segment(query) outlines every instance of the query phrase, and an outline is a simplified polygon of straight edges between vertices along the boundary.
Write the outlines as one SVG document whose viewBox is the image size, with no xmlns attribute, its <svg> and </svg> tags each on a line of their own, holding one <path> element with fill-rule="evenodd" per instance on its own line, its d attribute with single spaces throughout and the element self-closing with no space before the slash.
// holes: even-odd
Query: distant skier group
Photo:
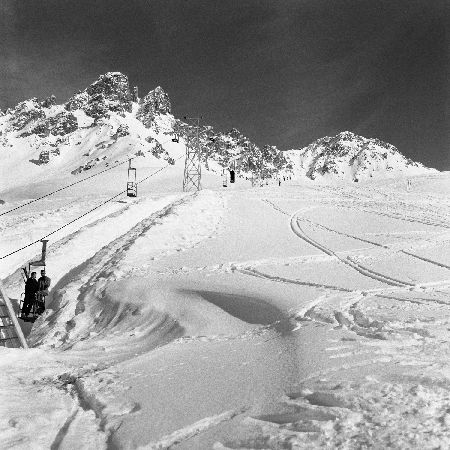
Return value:
<svg viewBox="0 0 450 450">
<path fill-rule="evenodd" d="M 410 191 L 412 187 L 412 183 L 411 179 L 408 178 L 406 184 L 407 191 Z"/>
<path fill-rule="evenodd" d="M 45 310 L 45 300 L 49 293 L 49 288 L 51 283 L 51 279 L 45 275 L 45 270 L 41 270 L 41 277 L 36 280 L 36 272 L 31 272 L 30 277 L 26 280 L 24 300 L 21 312 L 21 318 L 28 318 L 28 316 L 34 307 L 33 313 L 38 314 L 42 314 Z"/>
</svg>

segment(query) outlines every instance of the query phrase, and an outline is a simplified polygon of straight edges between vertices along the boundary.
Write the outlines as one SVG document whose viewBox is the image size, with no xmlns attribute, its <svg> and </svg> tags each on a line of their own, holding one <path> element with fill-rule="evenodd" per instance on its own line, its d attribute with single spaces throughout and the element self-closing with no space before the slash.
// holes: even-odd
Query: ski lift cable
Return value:
<svg viewBox="0 0 450 450">
<path fill-rule="evenodd" d="M 0 213 L 0 217 L 7 214 L 36 202 L 52 195 L 56 193 L 64 190 L 93 178 L 99 175 L 115 168 L 131 160 L 136 158 L 136 156 L 130 158 L 126 158 L 125 160 L 103 170 L 99 172 L 72 183 L 56 190 L 34 199 L 28 202 L 13 208 L 7 211 Z M 159 144 L 164 145 L 170 141 L 170 139 Z"/>
<path fill-rule="evenodd" d="M 165 169 L 171 166 L 173 164 L 169 164 L 169 165 L 164 166 L 156 171 L 152 173 L 148 176 L 142 179 L 135 184 L 139 184 L 145 181 L 151 177 L 155 175 Z M 185 155 L 184 154 L 179 157 L 175 159 L 175 162 L 185 157 Z"/>
<path fill-rule="evenodd" d="M 0 257 L 0 260 L 4 259 L 16 253 L 34 245 L 38 243 L 68 226 L 84 217 L 104 205 L 108 203 L 127 192 L 126 189 L 84 213 L 80 216 L 76 218 L 56 229 L 36 240 L 26 245 L 7 254 Z M 148 176 L 138 182 L 138 184 L 143 182 L 165 169 L 171 166 L 171 164 L 167 164 L 169 165 L 163 167 L 152 173 Z M 183 155 L 178 158 L 174 161 L 177 161 L 185 156 Z"/>
<path fill-rule="evenodd" d="M 11 209 L 0 214 L 2 216 L 21 208 L 38 201 L 50 196 L 56 193 L 69 188 L 77 184 L 81 183 L 97 176 L 101 174 L 119 166 L 127 162 L 129 158 L 115 165 L 82 179 L 51 192 L 44 195 L 40 197 L 34 199 L 24 204 Z"/>
</svg>

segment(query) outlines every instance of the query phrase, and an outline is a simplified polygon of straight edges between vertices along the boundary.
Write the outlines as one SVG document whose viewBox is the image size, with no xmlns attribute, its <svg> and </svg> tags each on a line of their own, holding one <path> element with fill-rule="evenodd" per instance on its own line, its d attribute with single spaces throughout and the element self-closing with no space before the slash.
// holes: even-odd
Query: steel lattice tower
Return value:
<svg viewBox="0 0 450 450">
<path fill-rule="evenodd" d="M 200 131 L 199 129 L 201 117 L 197 118 L 190 118 L 184 117 L 184 118 L 192 128 L 187 134 L 186 155 L 183 183 L 183 191 L 197 190 L 196 191 L 201 190 L 201 154 Z"/>
</svg>

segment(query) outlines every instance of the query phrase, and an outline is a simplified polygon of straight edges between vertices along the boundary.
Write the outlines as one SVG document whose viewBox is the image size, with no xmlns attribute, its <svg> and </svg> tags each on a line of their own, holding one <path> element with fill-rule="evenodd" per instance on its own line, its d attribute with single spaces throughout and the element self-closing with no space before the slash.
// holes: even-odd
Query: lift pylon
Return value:
<svg viewBox="0 0 450 450">
<path fill-rule="evenodd" d="M 193 190 L 198 191 L 201 189 L 201 154 L 200 133 L 199 129 L 201 117 L 193 118 L 183 117 L 191 126 L 191 130 L 187 133 L 186 152 L 186 156 L 183 181 L 183 191 L 185 192 Z"/>
</svg>

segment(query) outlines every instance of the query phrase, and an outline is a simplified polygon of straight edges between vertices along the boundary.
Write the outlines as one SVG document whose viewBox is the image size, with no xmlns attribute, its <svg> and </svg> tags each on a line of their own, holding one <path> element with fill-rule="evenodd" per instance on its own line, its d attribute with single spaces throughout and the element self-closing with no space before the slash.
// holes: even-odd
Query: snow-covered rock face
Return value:
<svg viewBox="0 0 450 450">
<path fill-rule="evenodd" d="M 109 72 L 100 76 L 98 80 L 92 84 L 85 90 L 76 94 L 66 103 L 65 108 L 70 111 L 81 109 L 89 116 L 95 119 L 102 117 L 107 117 L 109 110 L 118 113 L 131 112 L 132 108 L 132 99 L 128 79 L 124 74 L 117 72 Z"/>
<path fill-rule="evenodd" d="M 284 152 L 280 151 L 276 146 L 265 145 L 261 148 L 235 128 L 227 132 L 219 132 L 210 126 L 203 126 L 200 132 L 200 138 L 202 149 L 202 159 L 206 167 L 209 171 L 209 162 L 213 161 L 219 164 L 221 170 L 224 168 L 233 169 L 240 177 L 252 178 L 256 180 L 268 179 L 290 173 L 292 168 L 291 162 L 284 157 Z M 185 123 L 178 121 L 174 127 L 174 131 L 181 136 L 187 141 L 190 135 L 195 134 L 195 130 Z"/>
<path fill-rule="evenodd" d="M 288 152 L 289 157 L 293 160 L 296 170 L 299 174 L 312 179 L 344 179 L 356 182 L 369 179 L 373 177 L 377 178 L 403 175 L 416 175 L 434 170 L 427 168 L 420 163 L 412 161 L 401 154 L 395 146 L 375 138 L 365 138 L 348 131 L 344 131 L 332 137 L 325 137 L 317 140 L 308 146 L 300 150 L 292 150 Z"/>
<path fill-rule="evenodd" d="M 170 113 L 170 102 L 167 94 L 159 87 L 149 93 L 139 105 L 133 101 L 127 77 L 120 72 L 111 72 L 100 76 L 97 80 L 81 92 L 74 94 L 66 103 L 56 104 L 55 97 L 51 96 L 43 100 L 34 98 L 22 102 L 0 115 L 0 149 L 7 151 L 10 164 L 19 163 L 29 166 L 31 171 L 41 180 L 44 174 L 35 167 L 45 164 L 45 177 L 50 169 L 59 167 L 57 172 L 77 174 L 97 166 L 104 168 L 117 161 L 131 155 L 152 157 L 173 164 L 178 153 L 171 154 L 162 146 L 172 141 L 170 137 L 174 120 Z M 12 182 L 3 175 L 1 182 L 8 186 Z"/>
<path fill-rule="evenodd" d="M 14 109 L 11 113 L 12 117 L 11 123 L 12 127 L 15 131 L 23 130 L 26 126 L 35 122 L 39 119 L 44 118 L 46 114 L 42 110 L 42 106 L 36 97 L 32 99 L 19 103 Z"/>
<path fill-rule="evenodd" d="M 148 93 L 142 100 L 138 112 L 137 117 L 146 127 L 150 127 L 153 123 L 156 116 L 162 114 L 171 114 L 171 105 L 169 97 L 167 93 L 159 86 L 153 90 Z"/>
<path fill-rule="evenodd" d="M 32 134 L 35 134 L 41 137 L 46 137 L 50 134 L 55 136 L 60 135 L 65 135 L 77 130 L 78 126 L 77 120 L 75 116 L 71 113 L 70 113 L 64 111 L 59 113 L 54 116 L 49 117 L 42 120 L 30 131 L 22 134 L 21 136 L 28 136 Z"/>
</svg>

